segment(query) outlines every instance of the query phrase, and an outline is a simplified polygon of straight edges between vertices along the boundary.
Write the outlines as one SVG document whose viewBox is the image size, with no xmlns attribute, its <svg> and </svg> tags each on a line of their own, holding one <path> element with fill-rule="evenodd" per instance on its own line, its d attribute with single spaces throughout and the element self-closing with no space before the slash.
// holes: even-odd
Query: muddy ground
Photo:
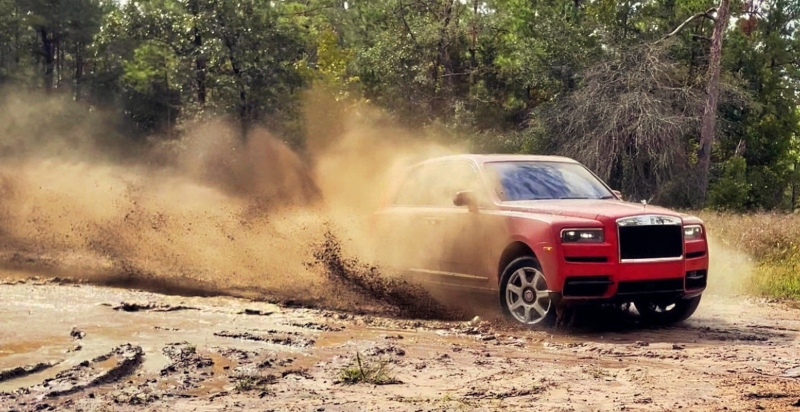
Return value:
<svg viewBox="0 0 800 412">
<path fill-rule="evenodd" d="M 547 331 L 523 330 L 498 320 L 498 314 L 486 310 L 479 321 L 420 321 L 316 309 L 284 307 L 267 303 L 227 297 L 186 297 L 29 278 L 21 281 L 17 272 L 0 286 L 0 410 L 149 411 L 285 410 L 310 411 L 369 410 L 517 410 L 521 408 L 560 411 L 621 410 L 800 410 L 800 310 L 785 305 L 744 298 L 705 297 L 696 315 L 680 327 L 654 328 L 640 324 L 633 311 L 584 312 L 571 328 Z M 367 375 L 372 382 L 351 382 Z"/>
</svg>

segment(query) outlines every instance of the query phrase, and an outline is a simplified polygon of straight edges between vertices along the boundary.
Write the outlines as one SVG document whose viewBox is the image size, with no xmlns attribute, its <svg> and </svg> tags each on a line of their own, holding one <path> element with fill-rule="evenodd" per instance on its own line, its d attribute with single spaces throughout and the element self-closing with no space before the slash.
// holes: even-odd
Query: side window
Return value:
<svg viewBox="0 0 800 412">
<path fill-rule="evenodd" d="M 474 167 L 469 163 L 463 162 L 444 163 L 439 181 L 439 186 L 436 191 L 439 197 L 437 205 L 454 207 L 453 201 L 455 194 L 461 191 L 472 191 L 479 199 L 483 196 L 483 191 L 478 174 Z"/>
<path fill-rule="evenodd" d="M 481 200 L 483 192 L 478 173 L 471 164 L 464 162 L 449 162 L 421 166 L 411 172 L 406 179 L 400 186 L 399 191 L 394 203 L 397 205 L 416 206 L 454 207 L 453 200 L 456 193 L 460 191 L 474 191 Z"/>
<path fill-rule="evenodd" d="M 425 176 L 428 166 L 420 166 L 411 171 L 406 177 L 402 184 L 399 186 L 397 194 L 394 200 L 394 205 L 407 206 L 420 206 L 425 204 L 425 187 Z"/>
</svg>

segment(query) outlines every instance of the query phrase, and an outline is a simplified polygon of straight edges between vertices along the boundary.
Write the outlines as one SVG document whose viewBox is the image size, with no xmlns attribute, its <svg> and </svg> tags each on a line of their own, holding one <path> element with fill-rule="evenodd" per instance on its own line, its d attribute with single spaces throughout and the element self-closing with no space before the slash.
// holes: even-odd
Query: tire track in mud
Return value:
<svg viewBox="0 0 800 412">
<path fill-rule="evenodd" d="M 225 331 L 215 332 L 214 336 L 258 342 L 270 343 L 271 344 L 295 347 L 306 348 L 315 345 L 315 339 L 307 338 L 296 332 L 279 332 L 271 329 L 264 334 L 255 334 L 248 332 L 235 332 Z"/>
<path fill-rule="evenodd" d="M 90 361 L 83 361 L 78 365 L 60 372 L 53 378 L 44 380 L 41 384 L 28 388 L 19 389 L 12 396 L 20 396 L 36 394 L 41 394 L 48 398 L 53 398 L 70 395 L 107 384 L 117 382 L 125 377 L 132 375 L 144 361 L 144 352 L 140 346 L 126 344 L 118 347 L 106 354 L 95 358 Z"/>
<path fill-rule="evenodd" d="M 0 370 L 0 383 L 14 379 L 20 378 L 42 372 L 59 364 L 60 362 L 45 362 L 31 365 L 22 366 L 3 370 Z"/>
</svg>

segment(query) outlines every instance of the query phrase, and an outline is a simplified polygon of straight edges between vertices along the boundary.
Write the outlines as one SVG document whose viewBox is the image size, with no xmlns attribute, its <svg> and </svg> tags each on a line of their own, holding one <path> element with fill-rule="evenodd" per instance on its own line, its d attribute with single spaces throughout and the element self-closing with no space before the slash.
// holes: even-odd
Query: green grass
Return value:
<svg viewBox="0 0 800 412">
<path fill-rule="evenodd" d="M 786 299 L 800 299 L 800 214 L 764 213 L 741 214 L 698 212 L 705 221 L 711 238 L 711 263 L 710 283 L 716 278 L 723 282 L 738 282 L 742 292 L 753 295 Z M 749 257 L 748 261 L 741 260 L 741 255 Z"/>
<path fill-rule="evenodd" d="M 267 387 L 277 379 L 273 375 L 265 376 L 254 374 L 243 374 L 235 377 L 235 385 L 234 387 L 235 391 L 240 393 L 252 391 L 262 391 L 271 392 L 270 388 Z"/>
<path fill-rule="evenodd" d="M 382 360 L 372 361 L 368 361 L 362 360 L 360 354 L 356 352 L 356 357 L 354 362 L 344 368 L 340 373 L 339 378 L 341 382 L 349 384 L 366 383 L 377 385 L 383 385 L 396 383 L 400 382 L 395 379 L 391 372 L 390 362 Z"/>
<path fill-rule="evenodd" d="M 782 298 L 800 299 L 800 272 L 796 262 L 800 259 L 800 257 L 795 256 L 788 262 L 763 263 L 756 267 L 756 271 L 753 280 L 754 288 L 762 295 L 771 297 Z"/>
</svg>

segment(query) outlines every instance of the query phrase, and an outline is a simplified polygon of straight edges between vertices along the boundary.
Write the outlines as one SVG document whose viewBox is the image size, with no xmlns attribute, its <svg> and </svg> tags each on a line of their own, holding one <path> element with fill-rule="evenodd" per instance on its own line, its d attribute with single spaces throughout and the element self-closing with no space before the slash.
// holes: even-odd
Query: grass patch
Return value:
<svg viewBox="0 0 800 412">
<path fill-rule="evenodd" d="M 742 214 L 700 212 L 699 215 L 705 220 L 712 243 L 711 254 L 712 264 L 711 283 L 715 277 L 724 282 L 736 277 L 731 273 L 742 269 L 746 274 L 741 280 L 741 291 L 753 295 L 787 299 L 800 299 L 800 214 L 764 213 Z M 752 263 L 748 268 L 725 267 L 724 262 L 736 257 L 735 254 L 747 255 Z M 723 262 L 715 265 L 715 259 Z M 723 273 L 714 273 L 718 269 Z"/>
<path fill-rule="evenodd" d="M 391 363 L 385 360 L 369 361 L 362 360 L 360 355 L 357 351 L 355 361 L 340 371 L 339 380 L 343 383 L 349 384 L 366 383 L 377 385 L 383 385 L 401 383 L 391 373 Z"/>
<path fill-rule="evenodd" d="M 800 260 L 800 256 L 796 256 L 791 261 L 783 262 L 771 262 L 759 264 L 755 269 L 755 273 L 752 282 L 754 288 L 760 295 L 778 298 L 785 298 L 800 299 L 800 268 L 796 262 Z"/>
<path fill-rule="evenodd" d="M 235 383 L 234 390 L 240 393 L 252 391 L 257 391 L 270 392 L 270 388 L 268 386 L 276 381 L 277 377 L 273 375 L 264 376 L 257 374 L 242 374 L 234 377 Z"/>
</svg>

